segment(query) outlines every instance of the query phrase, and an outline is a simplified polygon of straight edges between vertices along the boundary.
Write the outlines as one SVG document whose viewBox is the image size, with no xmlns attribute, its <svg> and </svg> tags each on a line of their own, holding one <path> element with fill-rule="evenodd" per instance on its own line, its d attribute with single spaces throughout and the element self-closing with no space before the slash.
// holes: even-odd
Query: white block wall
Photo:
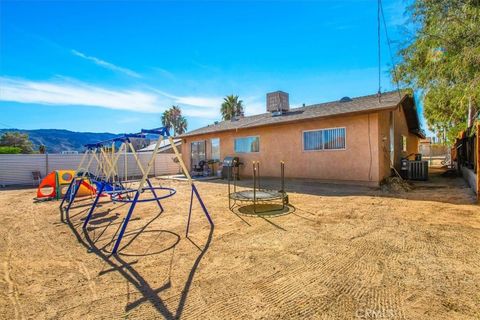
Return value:
<svg viewBox="0 0 480 320">
<path fill-rule="evenodd" d="M 40 171 L 43 178 L 52 170 L 71 169 L 76 170 L 84 154 L 0 154 L 0 186 L 5 185 L 32 185 L 32 171 Z M 173 161 L 174 154 L 157 154 L 151 171 L 151 175 L 155 176 L 171 174 L 176 174 L 180 172 L 179 164 Z M 133 154 L 127 153 L 126 157 L 127 171 L 128 177 L 136 177 L 141 176 L 141 172 L 136 163 Z M 123 180 L 125 170 L 125 157 L 123 153 L 120 157 L 117 165 L 118 173 Z M 152 153 L 139 153 L 138 156 L 145 169 Z M 91 173 L 95 171 L 96 163 L 94 159 L 90 168 Z M 84 163 L 85 166 L 88 162 L 88 158 Z"/>
</svg>

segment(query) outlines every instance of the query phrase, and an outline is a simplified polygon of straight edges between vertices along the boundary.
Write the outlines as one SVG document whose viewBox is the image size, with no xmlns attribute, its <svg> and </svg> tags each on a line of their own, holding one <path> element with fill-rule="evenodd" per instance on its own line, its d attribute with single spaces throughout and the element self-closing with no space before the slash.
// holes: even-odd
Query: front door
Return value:
<svg viewBox="0 0 480 320">
<path fill-rule="evenodd" d="M 204 162 L 206 159 L 206 141 L 197 141 L 191 143 L 191 169 L 198 165 L 199 162 L 203 160 Z"/>
</svg>

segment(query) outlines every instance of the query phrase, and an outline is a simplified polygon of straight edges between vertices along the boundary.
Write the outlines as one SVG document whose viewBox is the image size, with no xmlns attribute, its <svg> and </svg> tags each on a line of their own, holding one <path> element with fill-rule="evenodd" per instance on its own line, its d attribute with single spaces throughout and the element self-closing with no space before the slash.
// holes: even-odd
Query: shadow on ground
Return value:
<svg viewBox="0 0 480 320">
<path fill-rule="evenodd" d="M 476 202 L 474 192 L 470 189 L 465 180 L 453 172 L 448 172 L 443 168 L 429 168 L 429 179 L 426 181 L 408 181 L 412 188 L 411 191 L 393 192 L 377 187 L 371 187 L 359 185 L 327 183 L 321 180 L 305 179 L 286 179 L 285 184 L 285 190 L 290 194 L 307 194 L 328 197 L 371 196 L 414 200 L 421 201 L 433 201 L 454 204 L 472 204 Z M 265 177 L 261 179 L 261 188 L 275 190 L 281 189 L 280 179 L 276 178 Z M 253 180 L 248 178 L 237 181 L 237 188 L 241 190 L 249 188 L 253 188 Z M 208 181 L 207 183 L 221 184 L 225 185 L 225 198 L 227 198 L 228 189 L 226 180 L 217 179 Z M 231 190 L 233 193 L 233 185 L 231 185 Z"/>
<path fill-rule="evenodd" d="M 194 277 L 201 260 L 209 248 L 212 240 L 214 229 L 211 225 L 207 240 L 202 248 L 187 237 L 200 251 L 191 268 L 180 295 L 178 306 L 175 310 L 170 310 L 164 301 L 160 298 L 159 294 L 163 291 L 171 288 L 171 279 L 169 273 L 168 282 L 157 288 L 154 288 L 149 284 L 138 270 L 134 266 L 139 260 L 127 262 L 124 257 L 134 257 L 138 258 L 159 254 L 169 250 L 173 250 L 180 240 L 180 236 L 172 231 L 164 230 L 147 230 L 148 226 L 153 222 L 160 217 L 161 213 L 158 214 L 144 225 L 138 229 L 132 230 L 125 234 L 124 243 L 117 254 L 111 254 L 107 248 L 111 246 L 116 239 L 117 234 L 121 225 L 122 221 L 117 222 L 118 216 L 106 217 L 110 211 L 97 213 L 94 217 L 91 224 L 86 230 L 81 227 L 83 223 L 83 218 L 78 219 L 77 222 L 72 221 L 70 215 L 66 214 L 64 220 L 78 240 L 89 252 L 93 253 L 108 265 L 109 269 L 101 271 L 98 276 L 111 272 L 117 272 L 137 290 L 142 296 L 135 301 L 128 303 L 125 307 L 126 313 L 146 302 L 150 302 L 152 306 L 156 309 L 161 316 L 167 319 L 179 319 L 182 315 Z M 160 250 L 155 252 L 150 252 L 148 247 L 144 252 L 127 252 L 127 248 L 131 246 L 140 235 L 150 233 L 168 238 L 166 246 Z M 112 239 L 100 247 L 96 244 L 108 228 L 114 228 L 118 228 Z M 99 236 L 92 238 L 89 232 L 96 229 L 102 229 Z M 171 273 L 174 254 L 172 254 L 169 271 Z M 98 218 L 101 222 L 94 219 Z"/>
</svg>

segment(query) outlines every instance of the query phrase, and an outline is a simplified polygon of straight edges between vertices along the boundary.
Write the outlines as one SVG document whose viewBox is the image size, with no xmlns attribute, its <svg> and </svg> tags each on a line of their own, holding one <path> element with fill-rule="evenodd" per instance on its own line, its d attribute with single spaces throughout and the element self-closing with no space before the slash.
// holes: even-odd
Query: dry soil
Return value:
<svg viewBox="0 0 480 320">
<path fill-rule="evenodd" d="M 251 216 L 251 208 L 242 208 L 235 213 L 228 211 L 227 185 L 220 181 L 198 182 L 197 186 L 216 225 L 211 229 L 197 202 L 194 206 L 189 239 L 185 235 L 191 187 L 184 181 L 155 180 L 155 184 L 175 187 L 177 194 L 161 202 L 165 210 L 161 215 L 155 202 L 138 204 L 118 255 L 110 255 L 113 242 L 129 205 L 107 203 L 105 197 L 86 231 L 80 228 L 92 199 L 85 199 L 75 203 L 66 219 L 61 223 L 58 202 L 33 203 L 34 189 L 5 189 L 0 192 L 0 319 L 145 319 L 170 318 L 203 319 L 480 319 L 480 206 L 473 204 L 473 194 L 458 177 L 445 178 L 436 173 L 430 182 L 416 184 L 411 192 L 393 193 L 361 187 L 320 184 L 314 181 L 287 181 L 292 206 L 281 215 Z M 274 185 L 274 181 L 265 179 L 264 183 Z M 250 181 L 241 181 L 247 187 Z"/>
</svg>

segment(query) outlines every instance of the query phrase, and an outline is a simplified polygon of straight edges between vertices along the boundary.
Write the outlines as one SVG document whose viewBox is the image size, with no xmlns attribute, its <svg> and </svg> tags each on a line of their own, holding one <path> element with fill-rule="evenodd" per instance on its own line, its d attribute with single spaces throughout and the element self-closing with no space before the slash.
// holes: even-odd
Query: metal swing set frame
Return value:
<svg viewBox="0 0 480 320">
<path fill-rule="evenodd" d="M 131 203 L 112 250 L 113 255 L 117 253 L 129 222 L 138 202 L 145 202 L 156 201 L 161 211 L 165 211 L 160 201 L 172 196 L 176 193 L 176 189 L 165 187 L 154 187 L 148 177 L 153 166 L 156 155 L 163 140 L 168 139 L 172 147 L 183 172 L 187 178 L 191 187 L 191 193 L 188 218 L 186 229 L 186 238 L 188 236 L 191 219 L 194 197 L 196 197 L 210 225 L 213 227 L 214 223 L 193 181 L 171 136 L 167 127 L 163 127 L 155 129 L 142 129 L 140 133 L 136 134 L 128 134 L 109 140 L 93 144 L 86 145 L 86 150 L 64 197 L 59 207 L 63 211 L 65 202 L 68 202 L 64 212 L 68 213 L 75 199 L 82 181 L 89 178 L 88 170 L 95 159 L 97 163 L 97 167 L 102 174 L 95 198 L 89 210 L 82 227 L 85 231 L 97 206 L 99 199 L 105 192 L 105 187 L 112 183 L 113 190 L 109 192 L 113 202 Z M 136 189 L 129 189 L 124 187 L 121 182 L 117 185 L 114 180 L 117 175 L 115 168 L 122 152 L 126 153 L 128 149 L 132 152 L 137 165 L 141 172 L 142 176 Z M 147 134 L 158 136 L 154 149 L 146 167 L 144 168 L 131 142 L 130 138 L 145 138 Z M 147 190 L 153 194 L 151 198 L 140 199 L 140 195 Z M 105 152 L 104 146 L 112 142 L 112 151 L 111 156 Z M 169 193 L 159 196 L 154 190 L 165 190 Z M 117 153 L 115 153 L 115 142 L 122 142 Z M 89 159 L 85 168 L 83 166 L 87 158 Z M 101 155 L 100 159 L 97 155 L 97 153 Z"/>
</svg>

